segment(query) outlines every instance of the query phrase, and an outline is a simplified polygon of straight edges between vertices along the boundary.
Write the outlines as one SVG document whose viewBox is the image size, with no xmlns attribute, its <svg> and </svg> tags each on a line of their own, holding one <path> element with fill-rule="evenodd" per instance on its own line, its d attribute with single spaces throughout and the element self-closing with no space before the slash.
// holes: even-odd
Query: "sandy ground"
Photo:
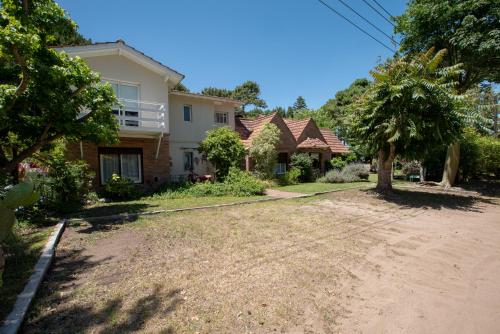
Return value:
<svg viewBox="0 0 500 334">
<path fill-rule="evenodd" d="M 126 224 L 84 225 L 68 229 L 60 245 L 56 263 L 23 329 L 27 333 L 66 333 L 70 332 L 103 333 L 147 332 L 178 333 L 498 333 L 500 328 L 500 207 L 497 199 L 403 190 L 385 198 L 364 190 L 351 190 L 318 197 L 154 217 Z"/>
</svg>

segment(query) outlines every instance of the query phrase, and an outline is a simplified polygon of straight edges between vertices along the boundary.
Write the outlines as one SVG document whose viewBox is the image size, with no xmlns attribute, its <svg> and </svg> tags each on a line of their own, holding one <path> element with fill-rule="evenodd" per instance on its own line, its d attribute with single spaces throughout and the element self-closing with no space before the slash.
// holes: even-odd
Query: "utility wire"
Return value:
<svg viewBox="0 0 500 334">
<path fill-rule="evenodd" d="M 387 12 L 387 16 L 388 14 L 390 18 L 393 19 L 394 16 L 387 11 L 377 0 L 373 0 L 386 14 Z"/>
<path fill-rule="evenodd" d="M 366 0 L 361 0 L 373 10 L 386 21 L 392 25 L 395 26 L 395 25 L 391 20 L 387 19 L 385 15 L 384 15 L 376 8 L 372 5 Z"/>
<path fill-rule="evenodd" d="M 321 3 L 326 7 L 351 24 L 361 31 L 386 48 L 392 52 L 395 52 L 395 50 L 385 44 L 372 35 L 362 28 L 346 17 L 329 5 L 322 0 L 317 0 Z"/>
<path fill-rule="evenodd" d="M 399 43 L 394 40 L 394 38 L 386 33 L 381 29 L 366 18 L 359 13 L 344 1 L 342 0 L 337 0 L 349 9 L 366 22 L 378 31 L 384 35 L 391 40 L 394 44 L 399 45 Z"/>
</svg>

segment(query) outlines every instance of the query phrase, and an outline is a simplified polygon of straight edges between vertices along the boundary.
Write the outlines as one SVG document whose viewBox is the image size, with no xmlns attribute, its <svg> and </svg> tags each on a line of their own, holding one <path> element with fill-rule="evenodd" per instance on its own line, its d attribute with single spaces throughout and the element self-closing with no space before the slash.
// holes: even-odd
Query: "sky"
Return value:
<svg viewBox="0 0 500 334">
<path fill-rule="evenodd" d="M 231 89 L 247 80 L 254 80 L 261 86 L 262 97 L 271 109 L 276 106 L 288 107 L 300 95 L 304 97 L 309 108 L 319 108 L 338 91 L 347 88 L 356 78 L 369 77 L 369 71 L 380 61 L 394 54 L 352 26 L 316 0 L 146 0 L 136 1 L 114 0 L 56 0 L 79 26 L 80 33 L 96 42 L 121 40 L 185 75 L 183 82 L 191 91 L 197 92 L 208 86 Z M 343 0 L 390 36 L 394 28 L 361 0 Z M 346 16 L 384 43 L 390 45 L 389 39 L 369 25 L 337 0 L 324 0 L 332 7 Z M 405 10 L 406 0 L 377 0 L 391 15 L 399 15 Z M 375 6 L 373 0 L 366 0 Z"/>
</svg>

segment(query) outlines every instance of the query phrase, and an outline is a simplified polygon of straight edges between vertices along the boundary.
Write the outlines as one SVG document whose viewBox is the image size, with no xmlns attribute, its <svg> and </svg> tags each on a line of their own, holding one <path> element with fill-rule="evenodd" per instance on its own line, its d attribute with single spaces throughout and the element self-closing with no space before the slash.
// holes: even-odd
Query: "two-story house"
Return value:
<svg viewBox="0 0 500 334">
<path fill-rule="evenodd" d="M 198 145 L 205 137 L 208 130 L 220 126 L 228 126 L 235 130 L 235 109 L 241 103 L 234 100 L 184 92 L 175 91 L 174 87 L 184 78 L 182 74 L 164 65 L 123 42 L 119 41 L 79 46 L 65 46 L 57 49 L 72 56 L 78 56 L 85 60 L 91 69 L 101 74 L 102 80 L 110 83 L 120 102 L 113 110 L 120 127 L 118 145 L 100 146 L 87 142 L 73 143 L 68 146 L 68 159 L 84 159 L 96 173 L 96 185 L 103 185 L 114 173 L 130 179 L 146 188 L 154 188 L 181 175 L 187 175 L 192 171 L 197 174 L 211 173 L 211 167 L 200 155 L 197 150 Z"/>
</svg>

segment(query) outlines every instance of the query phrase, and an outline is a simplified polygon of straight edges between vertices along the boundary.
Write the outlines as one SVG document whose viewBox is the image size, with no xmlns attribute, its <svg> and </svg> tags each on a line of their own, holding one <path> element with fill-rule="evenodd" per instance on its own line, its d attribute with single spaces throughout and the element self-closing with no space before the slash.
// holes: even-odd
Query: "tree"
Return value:
<svg viewBox="0 0 500 334">
<path fill-rule="evenodd" d="M 232 166 L 238 166 L 244 156 L 245 150 L 238 134 L 234 131 L 227 127 L 221 127 L 207 131 L 207 137 L 200 144 L 198 150 L 213 164 L 216 169 L 216 177 L 220 180 L 224 180 Z"/>
<path fill-rule="evenodd" d="M 281 116 L 281 117 L 285 117 L 286 115 L 286 110 L 282 107 L 278 106 L 270 110 L 270 113 L 279 113 L 277 114 Z"/>
<path fill-rule="evenodd" d="M 377 68 L 371 73 L 375 80 L 366 93 L 356 106 L 352 121 L 353 125 L 353 133 L 367 148 L 372 155 L 378 154 L 378 177 L 377 190 L 382 191 L 392 190 L 392 165 L 396 154 L 409 159 L 425 157 L 426 152 L 437 144 L 448 144 L 458 139 L 464 121 L 457 110 L 460 105 L 461 97 L 455 94 L 452 88 L 456 83 L 461 70 L 458 66 L 442 68 L 438 68 L 445 55 L 445 49 L 436 53 L 431 49 L 427 52 L 418 55 L 392 59 L 385 64 Z"/>
<path fill-rule="evenodd" d="M 66 16 L 62 8 L 50 0 L 25 1 L 4 0 L 0 9 L 0 172 L 15 174 L 19 163 L 58 138 L 65 137 L 71 140 L 85 140 L 97 142 L 113 142 L 117 137 L 118 126 L 112 112 L 112 106 L 118 102 L 109 84 L 102 84 L 99 76 L 92 71 L 81 58 L 72 58 L 49 47 L 62 41 L 80 40 L 81 36 L 76 31 L 76 24 Z"/>
<path fill-rule="evenodd" d="M 305 100 L 302 96 L 298 96 L 292 107 L 294 111 L 305 110 L 307 109 L 307 105 Z"/>
<path fill-rule="evenodd" d="M 174 91 L 175 90 L 182 92 L 190 92 L 190 91 L 184 84 L 180 83 L 179 83 L 174 87 Z M 207 95 L 209 94 L 204 94 Z"/>
<path fill-rule="evenodd" d="M 500 34 L 500 5 L 499 1 L 477 0 L 411 0 L 404 14 L 396 18 L 396 33 L 402 34 L 401 51 L 407 54 L 423 51 L 433 47 L 439 49 L 446 48 L 448 52 L 443 64 L 449 66 L 462 63 L 464 71 L 458 81 L 458 90 L 463 93 L 481 81 L 500 82 Z M 443 186 L 453 186 L 458 169 L 460 148 L 458 140 L 449 146 L 442 181 Z"/>
<path fill-rule="evenodd" d="M 253 139 L 249 152 L 249 156 L 255 161 L 255 169 L 261 177 L 268 179 L 272 178 L 278 155 L 276 148 L 280 142 L 280 136 L 281 132 L 277 126 L 271 123 L 267 123 L 255 139 Z"/>
<path fill-rule="evenodd" d="M 249 105 L 253 105 L 260 108 L 267 108 L 267 104 L 264 100 L 260 98 L 260 86 L 256 82 L 252 81 L 247 81 L 242 84 L 238 86 L 236 86 L 232 94 L 232 98 L 238 100 L 242 102 L 241 110 L 244 114 L 245 110 L 245 107 Z"/>
<path fill-rule="evenodd" d="M 202 95 L 213 96 L 221 97 L 226 98 L 232 98 L 232 91 L 227 89 L 222 89 L 214 87 L 205 87 L 201 92 Z"/>
<path fill-rule="evenodd" d="M 332 120 L 330 116 L 327 112 L 322 109 L 315 109 L 317 110 L 309 109 L 299 110 L 294 112 L 294 119 L 299 119 L 297 120 L 312 118 L 315 122 L 318 127 L 325 128 L 333 129 L 334 128 Z"/>
</svg>

